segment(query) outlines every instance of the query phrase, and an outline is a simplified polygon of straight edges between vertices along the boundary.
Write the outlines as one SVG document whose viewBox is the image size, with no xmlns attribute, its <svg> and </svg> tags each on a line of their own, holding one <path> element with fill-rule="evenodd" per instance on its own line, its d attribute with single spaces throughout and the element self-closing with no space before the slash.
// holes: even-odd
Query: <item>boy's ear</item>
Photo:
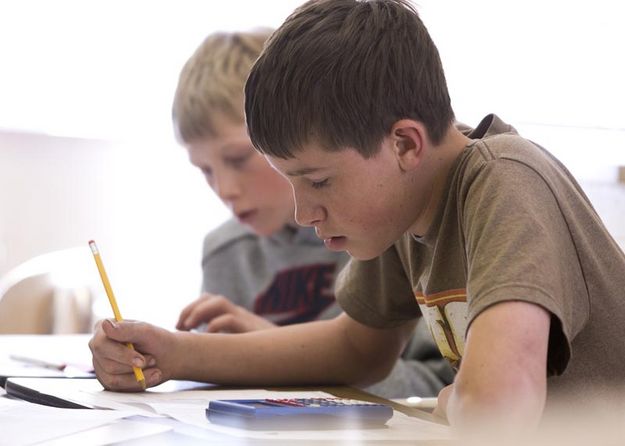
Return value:
<svg viewBox="0 0 625 446">
<path fill-rule="evenodd" d="M 419 122 L 407 119 L 403 119 L 396 122 L 391 129 L 390 136 L 395 154 L 400 168 L 404 171 L 408 171 L 417 167 L 420 163 L 423 157 L 425 144 L 427 139 L 425 127 Z"/>
</svg>

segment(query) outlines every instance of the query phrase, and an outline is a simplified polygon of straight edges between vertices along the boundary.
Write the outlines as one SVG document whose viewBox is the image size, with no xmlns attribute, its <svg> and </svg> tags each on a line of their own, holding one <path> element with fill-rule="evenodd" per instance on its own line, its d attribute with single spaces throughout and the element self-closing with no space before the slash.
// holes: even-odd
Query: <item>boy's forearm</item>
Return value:
<svg viewBox="0 0 625 446">
<path fill-rule="evenodd" d="M 220 384 L 253 385 L 296 385 L 319 384 L 343 384 L 350 376 L 349 352 L 342 348 L 345 344 L 331 335 L 336 331 L 332 321 L 320 321 L 241 334 L 176 333 L 178 346 L 179 366 L 174 373 L 174 378 L 205 381 Z M 323 324 L 327 327 L 313 327 L 317 324 Z"/>
<path fill-rule="evenodd" d="M 205 334 L 181 332 L 175 334 L 177 345 L 177 364 L 173 378 L 197 380 L 223 384 L 246 385 L 305 385 L 352 384 L 363 379 L 363 372 L 370 369 L 364 357 L 355 350 L 343 334 L 341 324 L 336 320 L 314 322 L 242 334 Z"/>
</svg>

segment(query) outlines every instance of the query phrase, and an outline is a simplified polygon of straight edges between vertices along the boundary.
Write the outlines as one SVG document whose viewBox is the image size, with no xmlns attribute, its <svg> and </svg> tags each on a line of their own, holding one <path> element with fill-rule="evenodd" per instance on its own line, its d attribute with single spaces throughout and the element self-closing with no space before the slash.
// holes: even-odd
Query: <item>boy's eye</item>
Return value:
<svg viewBox="0 0 625 446">
<path fill-rule="evenodd" d="M 227 159 L 228 164 L 235 168 L 239 168 L 242 167 L 251 156 L 252 154 L 249 153 L 242 156 L 233 157 Z"/>
<path fill-rule="evenodd" d="M 317 181 L 312 181 L 311 183 L 311 187 L 315 189 L 319 189 L 327 185 L 328 183 L 328 179 L 323 179 L 325 180 Z"/>
</svg>

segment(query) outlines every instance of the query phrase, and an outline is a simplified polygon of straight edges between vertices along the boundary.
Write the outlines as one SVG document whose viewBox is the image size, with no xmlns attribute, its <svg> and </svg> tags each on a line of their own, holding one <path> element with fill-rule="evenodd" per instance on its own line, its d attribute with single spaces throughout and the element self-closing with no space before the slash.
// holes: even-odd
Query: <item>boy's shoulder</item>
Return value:
<svg viewBox="0 0 625 446">
<path fill-rule="evenodd" d="M 539 159 L 543 158 L 547 153 L 544 148 L 538 145 L 526 138 L 520 135 L 512 125 L 506 123 L 496 115 L 490 114 L 483 119 L 478 126 L 474 129 L 467 127 L 462 124 L 457 125 L 457 128 L 474 141 L 467 146 L 475 150 L 470 151 L 476 163 L 481 164 L 502 159 L 532 163 Z"/>
<path fill-rule="evenodd" d="M 230 248 L 243 240 L 253 241 L 258 239 L 258 235 L 242 224 L 235 219 L 231 218 L 207 234 L 204 239 L 203 248 L 203 256 L 211 255 Z"/>
<path fill-rule="evenodd" d="M 485 140 L 496 136 L 509 135 L 519 136 L 517 130 L 511 125 L 503 121 L 500 117 L 495 114 L 489 114 L 483 118 L 475 128 L 469 126 L 459 121 L 455 123 L 455 128 L 469 138 L 475 140 Z"/>
</svg>

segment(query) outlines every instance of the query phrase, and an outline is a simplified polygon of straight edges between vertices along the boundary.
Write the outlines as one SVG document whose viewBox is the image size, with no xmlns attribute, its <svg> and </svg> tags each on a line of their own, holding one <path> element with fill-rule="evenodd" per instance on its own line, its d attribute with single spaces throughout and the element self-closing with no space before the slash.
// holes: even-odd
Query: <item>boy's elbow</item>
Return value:
<svg viewBox="0 0 625 446">
<path fill-rule="evenodd" d="M 352 348 L 350 354 L 345 357 L 346 361 L 342 361 L 342 366 L 339 373 L 341 384 L 362 387 L 366 387 L 381 381 L 387 377 L 398 359 L 393 355 L 380 355 L 364 354 L 360 351 Z"/>
<path fill-rule="evenodd" d="M 529 379 L 521 379 L 516 382 L 498 383 L 491 381 L 474 381 L 459 379 L 454 385 L 454 389 L 450 398 L 447 410 L 447 416 L 451 425 L 460 432 L 474 431 L 477 429 L 481 432 L 498 432 L 502 434 L 514 435 L 533 431 L 539 424 L 545 404 L 546 396 L 546 384 Z"/>
<path fill-rule="evenodd" d="M 342 377 L 345 384 L 360 386 L 368 386 L 381 381 L 389 375 L 400 356 L 406 341 L 401 330 L 393 329 L 375 329 L 364 326 L 347 317 L 343 317 L 338 320 L 343 329 L 343 348 L 344 356 Z"/>
<path fill-rule="evenodd" d="M 385 379 L 391 372 L 396 361 L 396 359 L 391 359 L 390 361 L 386 361 L 382 364 L 380 360 L 366 368 L 361 369 L 361 371 L 354 384 L 360 387 L 367 387 L 375 384 Z"/>
</svg>

